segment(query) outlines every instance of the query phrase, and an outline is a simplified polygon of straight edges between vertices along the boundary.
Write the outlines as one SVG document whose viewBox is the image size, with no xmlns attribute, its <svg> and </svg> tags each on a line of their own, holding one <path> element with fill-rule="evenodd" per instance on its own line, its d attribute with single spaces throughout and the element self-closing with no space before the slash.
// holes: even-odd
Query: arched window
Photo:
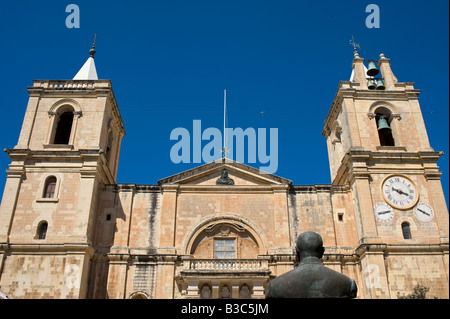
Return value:
<svg viewBox="0 0 450 319">
<path fill-rule="evenodd" d="M 250 227 L 233 220 L 215 220 L 211 223 L 205 223 L 204 227 L 198 229 L 196 234 L 191 236 L 191 243 L 187 248 L 188 253 L 196 259 L 238 259 L 243 258 L 250 259 L 257 258 L 264 250 L 261 245 L 262 243 Z"/>
<path fill-rule="evenodd" d="M 47 231 L 48 227 L 48 223 L 45 221 L 43 221 L 39 223 L 37 230 L 37 239 L 41 239 L 41 240 L 46 238 Z"/>
<path fill-rule="evenodd" d="M 404 239 L 410 239 L 412 238 L 410 228 L 410 224 L 408 222 L 404 222 L 401 224 L 403 236 Z"/>
<path fill-rule="evenodd" d="M 56 130 L 53 144 L 69 144 L 70 137 L 72 129 L 73 117 L 73 112 L 67 111 L 66 111 L 59 116 L 59 118 Z"/>
<path fill-rule="evenodd" d="M 46 180 L 43 193 L 43 198 L 54 198 L 55 195 L 56 185 L 57 180 L 55 176 L 51 176 L 46 179 Z"/>
<path fill-rule="evenodd" d="M 395 142 L 392 134 L 392 130 L 390 124 L 392 119 L 391 112 L 387 108 L 381 107 L 375 111 L 375 115 L 380 143 L 381 146 L 395 146 Z"/>
</svg>

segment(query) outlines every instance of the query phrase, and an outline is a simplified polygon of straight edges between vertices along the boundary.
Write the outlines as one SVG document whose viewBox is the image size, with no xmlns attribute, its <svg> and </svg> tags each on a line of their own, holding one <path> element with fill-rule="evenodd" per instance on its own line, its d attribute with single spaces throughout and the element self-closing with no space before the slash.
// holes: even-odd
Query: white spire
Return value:
<svg viewBox="0 0 450 319">
<path fill-rule="evenodd" d="M 82 67 L 78 72 L 73 79 L 74 80 L 98 80 L 98 78 L 94 61 L 94 56 L 96 52 L 95 49 L 95 36 L 94 36 L 92 49 L 91 47 L 90 51 L 90 55 L 88 59 Z"/>
<path fill-rule="evenodd" d="M 98 78 L 94 61 L 94 59 L 91 55 L 82 67 L 78 72 L 73 79 L 74 80 L 98 80 Z"/>
</svg>

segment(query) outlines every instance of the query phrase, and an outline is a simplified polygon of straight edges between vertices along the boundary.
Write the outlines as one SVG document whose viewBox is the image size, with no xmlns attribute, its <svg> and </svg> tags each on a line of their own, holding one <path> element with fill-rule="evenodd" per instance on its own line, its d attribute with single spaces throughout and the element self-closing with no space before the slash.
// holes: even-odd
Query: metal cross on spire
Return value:
<svg viewBox="0 0 450 319">
<path fill-rule="evenodd" d="M 359 49 L 360 49 L 360 45 L 355 42 L 354 37 L 352 34 L 352 40 L 350 40 L 349 44 L 353 46 L 354 48 L 354 53 L 358 53 L 357 47 Z"/>
<path fill-rule="evenodd" d="M 93 44 L 91 49 L 90 50 L 90 56 L 93 57 L 94 57 L 94 56 L 96 52 L 95 47 L 96 36 L 97 32 L 95 32 L 93 39 Z"/>
</svg>

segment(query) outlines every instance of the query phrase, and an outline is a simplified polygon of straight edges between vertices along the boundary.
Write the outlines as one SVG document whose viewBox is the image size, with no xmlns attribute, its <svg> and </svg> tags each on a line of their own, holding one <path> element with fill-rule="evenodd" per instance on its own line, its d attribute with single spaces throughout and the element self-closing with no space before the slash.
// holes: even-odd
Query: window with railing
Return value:
<svg viewBox="0 0 450 319">
<path fill-rule="evenodd" d="M 236 258 L 235 244 L 235 240 L 233 239 L 214 239 L 214 258 L 219 259 L 229 259 Z"/>
</svg>

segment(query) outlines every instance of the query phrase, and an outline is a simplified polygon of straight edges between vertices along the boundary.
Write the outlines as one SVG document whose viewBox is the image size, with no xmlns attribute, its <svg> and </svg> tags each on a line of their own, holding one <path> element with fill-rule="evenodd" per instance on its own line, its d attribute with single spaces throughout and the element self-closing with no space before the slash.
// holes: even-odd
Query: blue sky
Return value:
<svg viewBox="0 0 450 319">
<path fill-rule="evenodd" d="M 278 169 L 275 174 L 291 180 L 298 185 L 327 184 L 331 182 L 325 138 L 320 134 L 340 80 L 349 80 L 354 49 L 348 44 L 353 34 L 360 47 L 360 55 L 367 59 L 378 59 L 380 53 L 391 59 L 392 70 L 400 82 L 415 82 L 415 87 L 421 90 L 420 102 L 431 145 L 434 149 L 446 153 L 438 162 L 442 173 L 442 181 L 448 204 L 449 104 L 448 86 L 449 54 L 448 1 L 251 1 L 247 0 L 207 1 L 80 1 L 9 1 L 3 1 L 0 9 L 1 61 L 0 112 L 0 147 L 12 148 L 16 145 L 28 99 L 27 86 L 32 86 L 32 79 L 72 79 L 87 58 L 94 32 L 98 33 L 95 61 L 99 78 L 111 80 L 127 134 L 122 143 L 118 179 L 119 183 L 156 184 L 158 180 L 199 165 L 171 163 L 170 150 L 176 142 L 170 140 L 170 132 L 179 126 L 192 131 L 193 120 L 202 120 L 202 128 L 223 127 L 223 90 L 227 89 L 228 127 L 278 128 Z M 80 7 L 80 28 L 67 29 L 65 8 L 72 2 Z M 366 6 L 373 3 L 380 7 L 380 29 L 366 28 Z M 0 192 L 3 190 L 9 158 L 4 152 L 0 159 Z"/>
</svg>

